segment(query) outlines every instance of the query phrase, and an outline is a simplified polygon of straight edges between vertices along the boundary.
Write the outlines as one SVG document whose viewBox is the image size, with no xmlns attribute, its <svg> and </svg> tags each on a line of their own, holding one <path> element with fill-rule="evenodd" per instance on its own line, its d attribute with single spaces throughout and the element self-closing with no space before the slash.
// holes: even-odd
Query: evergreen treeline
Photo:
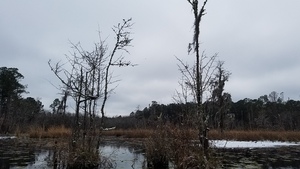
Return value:
<svg viewBox="0 0 300 169">
<path fill-rule="evenodd" d="M 14 132 L 18 130 L 22 132 L 26 132 L 30 127 L 42 127 L 46 129 L 49 127 L 57 125 L 64 125 L 69 128 L 74 120 L 74 115 L 70 113 L 68 114 L 63 114 L 53 113 L 44 110 L 44 106 L 40 100 L 30 97 L 25 98 L 21 95 L 27 93 L 26 89 L 26 85 L 21 84 L 21 81 L 24 77 L 17 68 L 0 67 L 0 133 L 9 133 Z"/>
<path fill-rule="evenodd" d="M 226 130 L 237 129 L 242 129 L 250 130 L 257 129 L 280 130 L 300 130 L 300 101 L 290 100 L 284 102 L 282 97 L 271 97 L 274 96 L 278 96 L 277 92 L 272 92 L 269 96 L 265 95 L 257 99 L 251 99 L 247 98 L 235 102 L 231 102 L 225 113 L 224 125 Z M 142 110 L 137 110 L 126 117 L 115 117 L 106 120 L 108 126 L 115 126 L 121 128 L 140 128 L 155 127 L 159 123 L 171 123 L 175 125 L 189 126 L 193 126 L 195 122 L 194 118 L 196 111 L 196 107 L 195 103 L 180 104 L 174 103 L 166 105 L 157 103 L 153 100 L 152 104 Z M 203 107 L 209 114 L 209 127 L 215 129 L 219 128 L 220 118 L 217 105 L 212 102 L 206 102 Z"/>
<path fill-rule="evenodd" d="M 51 106 L 52 112 L 43 109 L 43 104 L 39 100 L 31 97 L 23 98 L 21 94 L 26 93 L 26 85 L 22 85 L 20 82 L 24 77 L 19 73 L 17 68 L 0 67 L 0 133 L 14 132 L 17 129 L 26 130 L 30 127 L 42 127 L 46 129 L 52 126 L 64 125 L 66 127 L 72 127 L 75 117 L 74 113 L 67 113 L 59 110 L 60 101 L 56 98 Z M 272 92 L 268 95 L 264 95 L 256 99 L 245 98 L 236 102 L 229 101 L 221 110 L 225 113 L 224 124 L 224 128 L 228 130 L 235 129 L 247 129 L 290 130 L 300 130 L 300 101 L 290 100 L 284 101 L 283 93 Z M 191 127 L 196 125 L 196 103 L 172 103 L 167 105 L 159 104 L 154 100 L 150 105 L 141 110 L 132 111 L 129 116 L 124 116 L 105 118 L 104 123 L 104 127 L 114 127 L 126 129 L 131 128 L 150 128 L 155 127 L 159 124 L 169 123 L 180 126 Z M 215 101 L 208 101 L 202 106 L 209 115 L 208 122 L 210 128 L 216 129 L 220 127 L 220 109 Z M 100 126 L 101 120 L 99 116 L 94 119 Z M 82 114 L 79 118 L 84 118 Z"/>
</svg>

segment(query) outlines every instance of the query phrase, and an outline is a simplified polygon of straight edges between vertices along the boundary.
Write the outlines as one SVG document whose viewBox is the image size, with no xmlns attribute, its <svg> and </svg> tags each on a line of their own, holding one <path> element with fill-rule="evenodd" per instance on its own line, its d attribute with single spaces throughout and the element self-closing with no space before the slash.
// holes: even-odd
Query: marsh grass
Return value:
<svg viewBox="0 0 300 169">
<path fill-rule="evenodd" d="M 115 130 L 103 131 L 102 134 L 104 136 L 114 136 L 119 137 L 121 136 L 127 138 L 149 138 L 151 136 L 154 131 L 155 130 L 149 129 L 131 129 L 127 130 L 121 129 L 117 129 Z"/>
<path fill-rule="evenodd" d="M 218 140 L 223 139 L 228 140 L 249 141 L 267 140 L 274 141 L 300 141 L 300 131 L 280 131 L 258 130 L 236 130 L 224 131 L 224 133 L 221 133 L 217 130 L 212 130 L 210 131 L 209 132 L 209 139 L 214 140 Z M 103 135 L 106 136 L 112 136 L 130 138 L 147 138 L 151 137 L 153 133 L 158 131 L 152 129 L 128 129 L 130 130 L 116 129 L 118 130 L 103 131 Z M 197 130 L 189 129 L 180 129 L 185 131 L 186 134 L 189 133 L 189 138 L 193 139 L 197 139 Z M 164 126 L 164 128 L 176 129 L 175 128 L 177 127 L 168 126 Z"/>
<path fill-rule="evenodd" d="M 207 154 L 203 154 L 202 148 L 198 143 L 194 141 L 196 136 L 194 130 L 188 129 L 182 129 L 170 126 L 159 126 L 145 142 L 145 148 L 146 156 L 148 167 L 153 168 L 167 168 L 170 161 L 176 168 L 180 169 L 195 168 L 206 168 L 215 167 L 217 163 L 214 158 L 209 158 L 211 154 L 209 150 Z"/>
<path fill-rule="evenodd" d="M 77 169 L 104 168 L 116 168 L 113 157 L 107 157 L 103 155 L 102 154 L 101 150 L 96 149 L 92 149 L 88 146 L 84 146 L 78 145 L 75 149 L 71 149 L 68 143 L 68 139 L 45 139 L 50 141 L 52 141 L 47 144 L 52 151 L 49 155 L 50 155 L 47 160 L 49 166 L 52 166 L 53 168 L 60 169 Z"/>
<path fill-rule="evenodd" d="M 161 125 L 155 132 L 152 132 L 150 136 L 146 139 L 144 143 L 145 149 L 146 154 L 145 154 L 147 161 L 147 167 L 150 168 L 158 168 L 167 169 L 169 165 L 169 161 L 170 161 L 172 154 L 171 156 L 170 141 L 172 140 L 171 135 L 170 128 L 167 127 L 163 129 Z"/>
<path fill-rule="evenodd" d="M 226 131 L 222 134 L 217 130 L 210 130 L 209 133 L 209 139 L 214 140 L 218 140 L 223 139 L 227 140 L 250 141 L 264 140 L 277 141 L 300 141 L 300 131 L 280 131 L 258 130 L 230 130 Z M 27 134 L 28 134 L 30 138 L 67 138 L 71 136 L 71 129 L 66 127 L 62 125 L 62 126 L 51 127 L 47 129 L 43 127 L 30 127 Z M 115 129 L 117 130 L 102 131 L 102 136 L 111 136 L 129 138 L 147 138 L 151 137 L 156 130 L 152 129 Z M 189 129 L 181 129 L 186 131 L 184 133 L 189 133 L 189 138 L 193 139 L 197 139 L 197 130 Z M 18 136 L 22 135 L 21 130 L 17 128 L 14 135 Z M 174 129 L 178 127 L 170 126 L 162 126 L 164 128 Z"/>
<path fill-rule="evenodd" d="M 157 168 L 167 168 L 170 163 L 179 169 L 194 168 L 207 168 L 207 163 L 209 164 L 208 168 L 214 168 L 218 162 L 214 156 L 204 155 L 198 142 L 194 140 L 198 139 L 197 131 L 189 128 L 182 128 L 170 125 L 162 125 L 154 129 L 135 129 L 125 130 L 119 129 L 101 132 L 101 136 L 109 136 L 129 138 L 142 138 L 145 148 L 145 156 L 147 160 L 148 167 Z M 55 144 L 53 166 L 59 166 L 63 169 L 66 165 L 70 168 L 78 168 L 75 166 L 81 166 L 82 169 L 85 166 L 91 167 L 102 166 L 113 166 L 114 164 L 111 159 L 102 157 L 98 150 L 94 149 L 86 149 L 86 146 L 91 144 L 78 144 L 79 146 L 71 152 L 67 142 L 57 141 Z M 218 140 L 223 139 L 228 140 L 251 141 L 263 140 L 280 141 L 300 141 L 300 131 L 278 131 L 256 130 L 237 130 L 225 131 L 222 133 L 216 130 L 211 130 L 209 133 L 209 140 Z M 55 138 L 52 140 L 70 140 L 65 138 L 71 138 L 71 129 L 61 126 L 46 128 L 40 127 L 32 127 L 27 131 L 30 138 Z M 19 128 L 15 131 L 17 136 L 23 134 Z M 213 149 L 209 149 L 209 154 L 214 154 Z M 95 134 L 100 134 L 98 130 Z"/>
<path fill-rule="evenodd" d="M 217 140 L 222 139 L 229 140 L 248 141 L 268 140 L 273 141 L 300 141 L 300 132 L 298 131 L 277 131 L 257 130 L 251 130 L 247 131 L 243 130 L 236 130 L 226 131 L 222 134 L 219 132 L 215 130 L 209 132 L 209 135 L 210 139 Z"/>
<path fill-rule="evenodd" d="M 96 168 L 99 166 L 99 162 L 100 156 L 97 150 L 93 151 L 89 150 L 84 147 L 83 147 L 76 149 L 76 151 L 75 151 L 68 153 L 68 161 L 67 168 L 70 169 L 74 169 L 91 168 Z"/>
<path fill-rule="evenodd" d="M 51 127 L 47 129 L 46 129 L 43 127 L 30 127 L 28 133 L 29 137 L 32 138 L 66 138 L 71 136 L 71 129 L 64 127 L 66 126 L 60 125 L 62 126 Z"/>
</svg>

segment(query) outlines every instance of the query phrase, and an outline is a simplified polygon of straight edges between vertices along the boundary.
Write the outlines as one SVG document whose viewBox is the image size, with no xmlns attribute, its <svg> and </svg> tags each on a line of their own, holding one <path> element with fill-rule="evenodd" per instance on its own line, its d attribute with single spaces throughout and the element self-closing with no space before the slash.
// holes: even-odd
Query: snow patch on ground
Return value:
<svg viewBox="0 0 300 169">
<path fill-rule="evenodd" d="M 242 141 L 216 140 L 212 140 L 211 142 L 213 147 L 220 148 L 263 148 L 272 147 L 289 146 L 300 146 L 300 142 L 288 142 L 270 141 Z"/>
<path fill-rule="evenodd" d="M 0 136 L 0 140 L 3 139 L 15 139 L 17 137 L 15 136 Z"/>
</svg>

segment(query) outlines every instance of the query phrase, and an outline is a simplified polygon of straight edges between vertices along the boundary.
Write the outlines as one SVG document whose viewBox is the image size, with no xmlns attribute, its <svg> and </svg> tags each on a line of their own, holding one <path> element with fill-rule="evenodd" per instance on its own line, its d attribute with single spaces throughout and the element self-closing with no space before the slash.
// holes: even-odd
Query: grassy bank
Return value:
<svg viewBox="0 0 300 169">
<path fill-rule="evenodd" d="M 276 141 L 300 141 L 300 131 L 273 131 L 257 130 L 253 131 L 247 130 L 248 131 L 242 130 L 237 130 L 225 131 L 223 134 L 216 130 L 211 130 L 209 133 L 209 139 L 218 140 L 223 139 L 228 140 L 249 141 L 267 140 Z M 102 133 L 106 136 L 115 136 L 119 137 L 120 136 L 128 138 L 147 138 L 154 132 L 156 132 L 154 130 L 146 129 L 134 129 L 128 130 L 116 129 L 118 130 L 105 131 Z M 192 134 L 194 139 L 197 139 L 197 135 L 198 135 L 196 130 L 190 130 L 190 128 L 188 132 Z"/>
<path fill-rule="evenodd" d="M 104 136 L 114 136 L 118 137 L 133 138 L 147 138 L 151 136 L 154 131 L 155 130 L 149 129 L 131 129 L 127 130 L 121 129 L 118 129 L 114 130 L 104 131 L 102 132 Z"/>
<path fill-rule="evenodd" d="M 300 141 L 300 131 L 278 131 L 256 130 L 236 130 L 224 131 L 224 133 L 220 133 L 219 131 L 215 130 L 211 130 L 209 133 L 209 139 L 218 140 L 223 139 L 228 140 L 251 141 L 263 140 L 280 141 Z M 58 126 L 56 127 L 51 127 L 47 129 L 41 127 L 39 128 L 33 127 L 28 130 L 28 133 L 24 133 L 31 138 L 63 138 L 71 136 L 71 129 L 63 126 Z M 102 136 L 111 136 L 129 138 L 148 138 L 156 131 L 152 129 L 131 129 L 127 130 L 121 129 L 114 129 L 116 130 L 102 131 Z M 187 129 L 191 136 L 192 135 L 194 139 L 197 139 L 197 130 Z"/>
<path fill-rule="evenodd" d="M 62 125 L 62 126 L 51 127 L 47 129 L 46 129 L 42 127 L 30 127 L 28 131 L 29 132 L 24 134 L 26 134 L 31 138 L 65 138 L 71 136 L 71 129 L 66 127 Z"/>
</svg>

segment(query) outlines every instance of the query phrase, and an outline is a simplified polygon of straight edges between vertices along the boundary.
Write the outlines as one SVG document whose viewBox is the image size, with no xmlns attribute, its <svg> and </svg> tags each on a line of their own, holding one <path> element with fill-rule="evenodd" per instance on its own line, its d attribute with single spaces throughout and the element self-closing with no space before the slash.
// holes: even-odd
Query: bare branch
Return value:
<svg viewBox="0 0 300 169">
<path fill-rule="evenodd" d="M 130 39 L 130 30 L 133 24 L 131 22 L 132 19 L 131 18 L 127 20 L 123 19 L 123 23 L 122 24 L 120 23 L 112 28 L 115 33 L 116 39 L 115 45 L 110 55 L 109 56 L 109 60 L 106 69 L 105 73 L 104 90 L 104 96 L 101 108 L 102 119 L 101 123 L 103 124 L 104 114 L 104 109 L 108 96 L 108 88 L 109 74 L 110 66 L 112 66 L 118 62 L 120 63 L 116 64 L 121 67 L 122 66 L 126 66 L 130 65 L 130 62 L 124 62 L 122 59 L 113 61 L 114 58 L 117 51 L 119 50 L 123 50 L 129 53 L 126 48 L 126 47 L 130 46 L 132 39 Z"/>
</svg>

